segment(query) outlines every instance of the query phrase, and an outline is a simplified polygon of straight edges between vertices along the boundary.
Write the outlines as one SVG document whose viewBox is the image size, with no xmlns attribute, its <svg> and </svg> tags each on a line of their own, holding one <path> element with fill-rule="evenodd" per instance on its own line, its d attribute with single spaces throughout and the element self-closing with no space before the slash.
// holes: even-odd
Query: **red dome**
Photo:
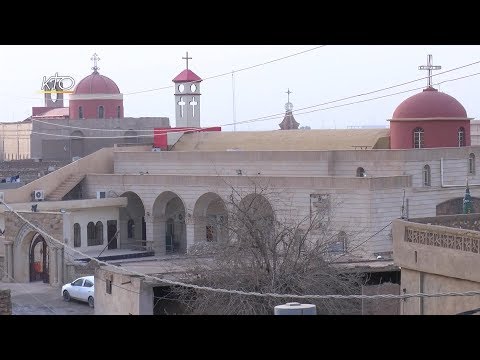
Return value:
<svg viewBox="0 0 480 360">
<path fill-rule="evenodd" d="M 462 104 L 454 98 L 431 87 L 429 87 L 422 92 L 412 96 L 403 101 L 396 109 L 392 118 L 393 120 L 400 119 L 412 119 L 435 118 L 445 119 L 452 118 L 457 118 L 466 119 L 467 115 L 466 111 Z"/>
<path fill-rule="evenodd" d="M 77 85 L 74 91 L 74 94 L 120 94 L 120 90 L 114 81 L 107 77 L 99 74 L 98 72 L 95 72 L 81 80 Z"/>
</svg>

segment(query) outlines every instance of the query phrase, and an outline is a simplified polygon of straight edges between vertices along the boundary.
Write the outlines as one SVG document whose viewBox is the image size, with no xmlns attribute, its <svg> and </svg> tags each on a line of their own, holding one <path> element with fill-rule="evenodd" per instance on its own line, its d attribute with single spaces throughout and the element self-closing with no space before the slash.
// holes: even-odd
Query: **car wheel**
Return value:
<svg viewBox="0 0 480 360">
<path fill-rule="evenodd" d="M 65 301 L 69 302 L 71 299 L 69 292 L 66 289 L 63 293 L 63 297 L 64 301 Z"/>
<path fill-rule="evenodd" d="M 88 299 L 88 303 L 90 307 L 94 308 L 94 299 L 91 295 Z"/>
</svg>

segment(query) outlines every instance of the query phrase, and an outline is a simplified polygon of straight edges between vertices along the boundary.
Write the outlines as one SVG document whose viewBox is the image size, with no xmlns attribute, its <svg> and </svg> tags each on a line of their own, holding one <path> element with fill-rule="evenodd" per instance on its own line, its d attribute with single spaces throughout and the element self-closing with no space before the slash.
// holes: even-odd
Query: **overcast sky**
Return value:
<svg viewBox="0 0 480 360">
<path fill-rule="evenodd" d="M 187 50 L 191 58 L 189 68 L 204 78 L 258 64 L 313 48 L 318 45 L 304 46 L 183 46 L 98 46 L 27 46 L 0 46 L 0 72 L 2 81 L 0 87 L 0 122 L 21 121 L 31 115 L 31 106 L 43 106 L 43 98 L 39 92 L 43 76 L 48 77 L 55 74 L 72 76 L 78 82 L 92 72 L 91 54 L 98 53 L 100 72 L 115 81 L 123 94 L 173 85 L 172 79 L 186 67 L 183 58 Z M 386 87 L 426 76 L 426 72 L 418 70 L 418 66 L 426 64 L 428 54 L 433 54 L 433 65 L 441 65 L 443 71 L 480 60 L 480 46 L 328 46 L 235 74 L 235 113 L 237 122 L 284 112 L 287 87 L 292 91 L 291 98 L 294 110 Z M 341 128 L 376 125 L 384 127 L 400 102 L 421 90 L 414 91 L 372 101 L 295 116 L 300 125 L 314 128 Z M 232 90 L 232 75 L 202 81 L 201 126 L 212 126 L 233 123 Z M 175 126 L 173 87 L 168 89 L 124 96 L 125 117 L 165 116 L 170 118 L 171 126 Z M 439 85 L 441 90 L 453 96 L 463 104 L 470 117 L 480 118 L 480 103 L 476 89 L 480 81 L 480 75 Z M 237 124 L 236 130 L 276 130 L 283 116 L 273 119 L 246 124 Z M 479 64 L 432 78 L 434 82 L 446 80 L 480 72 Z M 426 79 L 404 86 L 347 101 L 355 101 L 425 86 Z M 233 126 L 226 126 L 223 130 L 233 130 Z M 343 104 L 339 102 L 324 107 Z"/>
</svg>

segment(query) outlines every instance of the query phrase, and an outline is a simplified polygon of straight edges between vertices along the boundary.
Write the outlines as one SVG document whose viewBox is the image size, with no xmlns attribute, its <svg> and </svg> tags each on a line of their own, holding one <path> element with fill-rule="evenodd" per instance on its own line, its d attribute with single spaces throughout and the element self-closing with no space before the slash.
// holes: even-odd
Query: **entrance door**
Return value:
<svg viewBox="0 0 480 360">
<path fill-rule="evenodd" d="M 112 240 L 112 239 L 115 235 L 117 231 L 117 221 L 115 220 L 108 220 L 107 223 L 107 233 L 108 245 L 108 249 L 117 249 L 117 241 L 118 239 L 116 238 Z"/>
<path fill-rule="evenodd" d="M 174 222 L 171 218 L 167 220 L 166 225 L 166 251 L 169 252 L 173 252 L 174 250 L 173 246 L 174 240 Z"/>
<path fill-rule="evenodd" d="M 48 255 L 48 247 L 46 242 L 41 235 L 37 234 L 33 239 L 31 245 L 29 254 L 30 266 L 30 282 L 38 281 L 42 281 L 45 283 L 49 283 Z"/>
</svg>

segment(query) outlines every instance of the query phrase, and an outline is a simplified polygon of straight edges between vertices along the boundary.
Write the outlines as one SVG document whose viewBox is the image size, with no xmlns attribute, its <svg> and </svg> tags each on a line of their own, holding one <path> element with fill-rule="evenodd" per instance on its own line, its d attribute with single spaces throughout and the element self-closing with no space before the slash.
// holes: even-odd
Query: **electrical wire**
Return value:
<svg viewBox="0 0 480 360">
<path fill-rule="evenodd" d="M 20 214 L 3 201 L 0 202 L 8 209 L 39 233 L 49 238 L 54 242 L 63 246 L 71 251 L 96 262 L 100 264 L 115 268 L 123 272 L 144 277 L 146 279 L 150 279 L 161 283 L 195 289 L 202 291 L 208 291 L 226 294 L 248 296 L 299 299 L 403 299 L 419 297 L 433 297 L 456 296 L 475 296 L 480 295 L 480 291 L 450 292 L 426 294 L 428 293 L 417 293 L 398 295 L 389 294 L 367 295 L 340 295 L 334 294 L 324 295 L 314 294 L 310 295 L 288 294 L 249 292 L 237 290 L 233 290 L 203 286 L 176 281 L 146 274 L 109 263 L 95 258 L 75 249 L 50 235 L 45 231 L 34 224 Z"/>
</svg>

